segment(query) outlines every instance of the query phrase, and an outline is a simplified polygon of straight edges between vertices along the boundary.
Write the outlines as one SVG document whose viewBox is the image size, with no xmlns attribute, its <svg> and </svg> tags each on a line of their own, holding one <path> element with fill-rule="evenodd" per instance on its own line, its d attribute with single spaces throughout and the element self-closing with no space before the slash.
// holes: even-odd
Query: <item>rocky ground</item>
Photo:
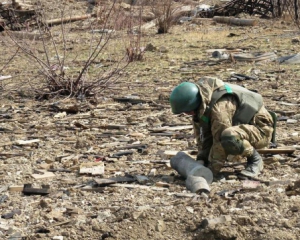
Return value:
<svg viewBox="0 0 300 240">
<path fill-rule="evenodd" d="M 157 35 L 155 27 L 144 31 L 142 44 L 150 50 L 145 52 L 143 61 L 134 62 L 126 68 L 116 84 L 95 99 L 62 99 L 36 100 L 26 92 L 18 91 L 25 78 L 29 81 L 40 81 L 39 77 L 34 78 L 30 74 L 36 70 L 30 62 L 18 56 L 2 71 L 1 75 L 12 75 L 12 80 L 2 80 L 0 116 L 0 210 L 0 239 L 180 239 L 281 239 L 299 239 L 300 227 L 299 139 L 300 71 L 299 64 L 282 64 L 272 61 L 252 61 L 227 60 L 212 58 L 212 49 L 225 49 L 225 53 L 275 53 L 279 57 L 296 54 L 300 47 L 299 30 L 288 21 L 280 20 L 262 20 L 257 18 L 258 25 L 250 27 L 231 26 L 215 23 L 209 19 L 197 19 L 173 27 L 168 34 Z M 168 150 L 181 151 L 191 151 L 196 149 L 190 118 L 184 115 L 172 116 L 168 103 L 168 97 L 173 87 L 182 81 L 194 81 L 205 75 L 211 75 L 259 92 L 264 98 L 267 108 L 276 112 L 279 118 L 277 130 L 277 142 L 279 147 L 295 147 L 293 154 L 264 155 L 265 169 L 258 179 L 250 181 L 240 180 L 237 175 L 244 167 L 245 161 L 236 164 L 229 161 L 223 169 L 224 178 L 211 184 L 211 193 L 199 195 L 191 193 L 186 189 L 184 180 L 170 167 Z M 90 36 L 83 27 L 89 20 L 74 23 L 74 30 L 70 36 L 74 48 L 88 49 L 84 44 Z M 10 53 L 6 36 L 0 39 L 1 65 L 5 65 Z M 88 7 L 85 1 L 67 3 L 79 13 L 85 13 Z M 239 80 L 232 76 L 233 72 L 253 77 L 257 80 Z"/>
</svg>

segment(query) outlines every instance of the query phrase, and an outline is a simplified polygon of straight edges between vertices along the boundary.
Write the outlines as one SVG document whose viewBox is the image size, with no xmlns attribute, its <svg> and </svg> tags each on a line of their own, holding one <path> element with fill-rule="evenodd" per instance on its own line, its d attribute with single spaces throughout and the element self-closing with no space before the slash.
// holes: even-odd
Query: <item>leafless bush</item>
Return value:
<svg viewBox="0 0 300 240">
<path fill-rule="evenodd" d="M 157 28 L 158 34 L 168 33 L 169 29 L 176 23 L 175 19 L 176 5 L 174 1 L 172 0 L 151 0 L 151 4 L 152 10 L 157 20 L 156 25 L 157 23 Z"/>
<path fill-rule="evenodd" d="M 91 96 L 101 92 L 106 89 L 110 85 L 116 82 L 131 61 L 138 60 L 136 56 L 142 53 L 133 55 L 128 50 L 133 49 L 133 44 L 140 44 L 140 36 L 137 38 L 128 37 L 128 32 L 124 25 L 117 33 L 115 30 L 122 12 L 116 0 L 111 0 L 101 5 L 101 0 L 96 14 L 92 16 L 83 16 L 86 24 L 81 27 L 85 30 L 85 34 L 80 35 L 73 32 L 75 27 L 70 23 L 72 18 L 67 15 L 62 3 L 60 6 L 60 17 L 51 23 L 59 24 L 52 28 L 46 18 L 45 8 L 40 1 L 37 5 L 36 11 L 38 18 L 36 35 L 37 33 L 39 39 L 27 40 L 17 40 L 13 32 L 7 31 L 7 34 L 13 42 L 35 68 L 29 67 L 35 69 L 35 77 L 41 81 L 37 84 L 34 77 L 29 78 L 27 82 L 30 86 L 31 91 L 33 91 L 40 97 L 48 97 L 60 95 L 71 97 L 82 97 Z M 124 47 L 124 34 L 127 35 L 128 43 Z"/>
<path fill-rule="evenodd" d="M 115 30 L 126 31 L 126 37 L 122 40 L 126 50 L 127 61 L 130 62 L 139 61 L 143 60 L 144 54 L 144 48 L 142 45 L 142 36 L 141 27 L 143 23 L 143 9 L 144 5 L 140 4 L 137 6 L 132 6 L 121 13 L 117 19 L 113 22 L 114 26 L 113 27 Z M 114 11 L 119 13 L 119 9 L 115 8 Z"/>
<path fill-rule="evenodd" d="M 154 14 L 156 19 L 157 33 L 159 34 L 168 33 L 171 27 L 175 25 L 181 17 L 185 16 L 189 16 L 192 8 L 194 6 L 195 8 L 196 4 L 196 3 L 192 1 L 188 0 L 150 0 L 150 5 L 152 9 L 153 14 Z"/>
<path fill-rule="evenodd" d="M 128 32 L 129 41 L 127 41 L 128 45 L 126 48 L 127 57 L 129 62 L 138 61 L 139 61 L 143 60 L 144 56 L 145 50 L 144 46 L 142 46 L 142 32 L 141 28 L 143 21 L 142 23 L 143 6 L 141 5 L 138 9 L 138 13 L 137 17 L 134 17 L 132 9 L 131 10 L 129 16 L 127 30 L 128 28 Z"/>
</svg>

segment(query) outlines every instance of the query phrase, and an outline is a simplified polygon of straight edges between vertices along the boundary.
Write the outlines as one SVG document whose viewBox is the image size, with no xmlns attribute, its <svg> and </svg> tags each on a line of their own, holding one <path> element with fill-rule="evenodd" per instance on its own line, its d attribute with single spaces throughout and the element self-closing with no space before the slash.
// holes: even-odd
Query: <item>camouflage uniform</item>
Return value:
<svg viewBox="0 0 300 240">
<path fill-rule="evenodd" d="M 264 106 L 256 113 L 250 123 L 233 126 L 232 120 L 238 105 L 238 102 L 233 95 L 226 95 L 220 98 L 213 107 L 210 114 L 210 122 L 206 123 L 200 120 L 207 106 L 209 105 L 213 91 L 224 85 L 224 82 L 216 78 L 204 77 L 197 83 L 202 100 L 199 110 L 193 118 L 194 130 L 198 146 L 198 153 L 197 160 L 209 161 L 209 166 L 215 175 L 221 170 L 227 158 L 226 149 L 223 148 L 220 141 L 222 134 L 233 135 L 242 141 L 244 149 L 242 156 L 247 157 L 251 155 L 253 151 L 253 147 L 256 149 L 262 148 L 267 146 L 271 140 L 273 129 L 273 120 L 271 116 Z"/>
</svg>

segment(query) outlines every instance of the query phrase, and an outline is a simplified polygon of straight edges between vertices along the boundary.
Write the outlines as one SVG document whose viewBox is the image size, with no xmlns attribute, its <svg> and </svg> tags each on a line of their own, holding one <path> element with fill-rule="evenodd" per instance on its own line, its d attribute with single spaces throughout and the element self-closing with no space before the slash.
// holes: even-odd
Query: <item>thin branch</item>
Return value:
<svg viewBox="0 0 300 240">
<path fill-rule="evenodd" d="M 6 67 L 6 65 L 7 67 L 14 58 L 16 56 L 20 49 L 19 45 L 16 51 L 6 63 L 7 64 L 3 64 L 5 65 L 0 69 L 0 74 Z"/>
<path fill-rule="evenodd" d="M 96 46 L 95 49 L 86 62 L 84 67 L 82 69 L 75 83 L 75 85 L 77 85 L 81 78 L 83 74 L 86 70 L 92 61 L 92 60 L 96 59 L 94 57 L 95 54 L 97 57 L 106 45 L 108 41 L 109 38 L 105 41 L 103 46 L 97 51 L 97 50 L 101 43 L 103 38 L 104 34 L 102 34 L 101 37 Z M 108 16 L 111 16 L 112 11 L 116 3 L 116 0 L 114 0 L 113 3 L 113 4 L 108 13 Z M 109 19 L 109 17 L 107 17 L 105 21 L 103 29 L 105 28 L 107 23 Z"/>
</svg>

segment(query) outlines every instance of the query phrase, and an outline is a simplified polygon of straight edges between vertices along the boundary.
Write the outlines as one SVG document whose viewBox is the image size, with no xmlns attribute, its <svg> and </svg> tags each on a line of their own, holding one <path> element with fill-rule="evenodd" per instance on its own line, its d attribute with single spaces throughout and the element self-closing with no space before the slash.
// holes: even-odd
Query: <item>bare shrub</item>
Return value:
<svg viewBox="0 0 300 240">
<path fill-rule="evenodd" d="M 168 32 L 173 25 L 174 25 L 175 21 L 174 15 L 176 8 L 175 2 L 172 0 L 152 0 L 150 1 L 151 3 L 152 11 L 154 14 L 156 18 L 157 22 L 156 21 L 157 26 L 157 30 L 158 34 L 168 33 Z"/>
<path fill-rule="evenodd" d="M 30 86 L 29 90 L 33 92 L 40 98 L 48 98 L 54 96 L 61 95 L 69 97 L 81 97 L 93 96 L 107 89 L 109 85 L 114 84 L 122 74 L 124 69 L 134 60 L 139 60 L 136 55 L 132 56 L 132 53 L 128 52 L 128 45 L 140 44 L 140 37 L 135 39 L 128 37 L 128 33 L 127 26 L 118 26 L 118 20 L 123 13 L 122 10 L 116 0 L 109 1 L 98 1 L 98 9 L 94 15 L 80 16 L 85 21 L 81 25 L 81 29 L 84 33 L 75 32 L 77 27 L 70 23 L 73 16 L 66 16 L 66 12 L 63 3 L 58 2 L 58 8 L 60 11 L 60 16 L 54 21 L 50 21 L 46 19 L 45 7 L 42 1 L 38 2 L 36 9 L 37 23 L 35 33 L 39 37 L 32 40 L 24 39 L 17 39 L 14 32 L 6 31 L 14 45 L 23 53 L 22 57 L 28 59 L 27 64 L 30 64 L 30 69 L 34 69 L 24 85 Z M 129 39 L 127 45 L 124 47 L 124 39 Z M 53 26 L 48 23 L 52 22 Z"/>
<path fill-rule="evenodd" d="M 157 29 L 157 33 L 160 34 L 168 33 L 172 26 L 173 26 L 177 23 L 180 18 L 181 17 L 185 16 L 189 16 L 191 11 L 192 7 L 196 5 L 193 1 L 181 0 L 175 1 L 177 0 L 149 0 L 152 11 L 155 16 Z"/>
<path fill-rule="evenodd" d="M 128 44 L 126 48 L 127 57 L 129 62 L 137 61 L 141 61 L 144 57 L 145 49 L 142 45 L 142 32 L 141 27 L 143 22 L 142 19 L 143 10 L 143 6 L 142 5 L 137 9 L 138 13 L 137 17 L 134 17 L 132 8 L 131 8 L 128 21 L 127 22 L 129 23 L 127 27 L 128 31 L 128 35 L 129 41 L 127 41 Z"/>
</svg>

